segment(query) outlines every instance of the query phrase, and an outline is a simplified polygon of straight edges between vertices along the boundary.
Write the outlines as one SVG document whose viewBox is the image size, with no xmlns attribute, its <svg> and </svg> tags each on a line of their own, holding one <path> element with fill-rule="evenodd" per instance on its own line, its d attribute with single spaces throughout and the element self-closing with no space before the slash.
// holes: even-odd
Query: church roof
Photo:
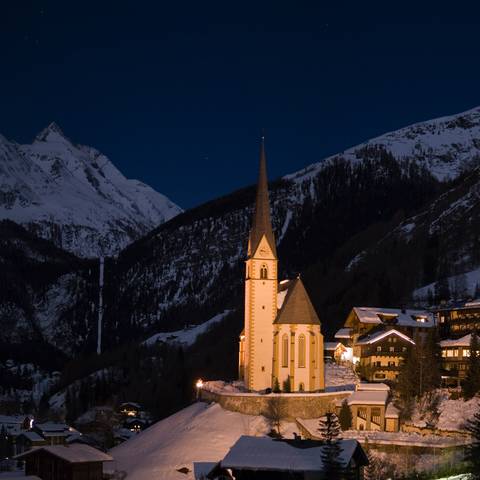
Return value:
<svg viewBox="0 0 480 480">
<path fill-rule="evenodd" d="M 255 253 L 264 235 L 275 257 L 277 256 L 276 249 L 275 240 L 271 224 L 268 185 L 266 166 L 266 160 L 264 142 L 263 137 L 260 149 L 260 157 L 259 174 L 257 188 L 255 208 L 249 241 L 249 256 Z"/>
<path fill-rule="evenodd" d="M 287 295 L 279 312 L 274 322 L 276 324 L 309 324 L 320 325 L 320 321 L 311 302 L 307 292 L 300 278 L 297 278 L 290 283 Z"/>
</svg>

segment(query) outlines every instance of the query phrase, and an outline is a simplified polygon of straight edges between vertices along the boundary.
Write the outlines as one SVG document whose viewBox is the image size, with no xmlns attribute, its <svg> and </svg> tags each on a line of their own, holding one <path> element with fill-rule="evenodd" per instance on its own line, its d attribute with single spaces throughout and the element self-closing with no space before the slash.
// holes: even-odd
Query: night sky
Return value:
<svg viewBox="0 0 480 480">
<path fill-rule="evenodd" d="M 269 174 L 272 179 L 296 170 L 371 137 L 415 122 L 480 106 L 480 9 L 460 2 L 337 2 L 311 1 L 237 2 L 125 1 L 34 1 L 13 0 L 0 2 L 0 133 L 19 142 L 28 142 L 51 121 L 56 121 L 72 140 L 99 148 L 128 177 L 142 179 L 186 209 L 256 181 L 259 131 L 265 126 Z"/>
</svg>

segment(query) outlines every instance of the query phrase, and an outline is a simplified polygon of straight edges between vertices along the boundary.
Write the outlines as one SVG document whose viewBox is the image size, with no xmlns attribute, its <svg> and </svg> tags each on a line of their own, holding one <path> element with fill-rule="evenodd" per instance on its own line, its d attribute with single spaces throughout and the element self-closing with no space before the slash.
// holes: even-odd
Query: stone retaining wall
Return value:
<svg viewBox="0 0 480 480">
<path fill-rule="evenodd" d="M 234 394 L 214 392 L 205 389 L 201 391 L 200 397 L 202 401 L 211 402 L 215 402 L 221 405 L 223 409 L 250 415 L 258 415 L 271 416 L 272 407 L 281 412 L 281 417 L 293 421 L 298 417 L 308 419 L 320 417 L 328 411 L 334 411 L 336 403 L 351 395 L 352 391 L 345 391 L 326 393 L 302 394 L 271 394 L 267 395 L 249 394 Z"/>
<path fill-rule="evenodd" d="M 425 427 L 420 427 L 410 424 L 403 424 L 401 428 L 402 432 L 417 433 L 421 435 L 433 435 L 445 437 L 449 437 L 458 438 L 458 437 L 465 438 L 470 438 L 469 433 L 465 431 L 455 430 L 442 430 L 433 428 Z"/>
</svg>

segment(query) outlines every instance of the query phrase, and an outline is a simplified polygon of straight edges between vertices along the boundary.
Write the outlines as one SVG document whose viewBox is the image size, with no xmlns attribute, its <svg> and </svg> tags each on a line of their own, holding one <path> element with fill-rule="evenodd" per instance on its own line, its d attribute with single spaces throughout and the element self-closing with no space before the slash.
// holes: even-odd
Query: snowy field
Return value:
<svg viewBox="0 0 480 480">
<path fill-rule="evenodd" d="M 213 325 L 223 320 L 232 310 L 226 310 L 222 313 L 218 314 L 209 320 L 200 325 L 195 326 L 181 330 L 172 332 L 164 332 L 153 335 L 144 342 L 145 345 L 150 346 L 154 345 L 158 342 L 173 343 L 179 344 L 186 347 L 190 346 L 194 344 L 198 336 L 205 332 Z"/>
<path fill-rule="evenodd" d="M 230 448 L 241 435 L 265 435 L 270 429 L 264 417 L 249 416 L 224 410 L 217 404 L 196 403 L 153 425 L 133 438 L 114 448 L 110 452 L 115 460 L 109 468 L 128 473 L 127 479 L 144 480 L 162 480 L 195 479 L 193 471 L 195 462 L 216 462 L 223 458 Z M 184 467 L 190 471 L 186 474 L 176 471 Z"/>
</svg>

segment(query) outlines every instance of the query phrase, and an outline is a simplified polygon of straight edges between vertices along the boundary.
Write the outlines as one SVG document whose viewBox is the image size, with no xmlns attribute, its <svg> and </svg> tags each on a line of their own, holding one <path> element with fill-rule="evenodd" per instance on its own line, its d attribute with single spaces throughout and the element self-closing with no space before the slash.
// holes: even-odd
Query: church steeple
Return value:
<svg viewBox="0 0 480 480">
<path fill-rule="evenodd" d="M 248 257 L 254 255 L 263 237 L 265 237 L 272 252 L 274 257 L 277 258 L 275 240 L 271 223 L 266 164 L 266 160 L 264 140 L 264 136 L 262 136 L 260 148 L 259 174 L 258 178 L 255 209 L 249 238 Z"/>
</svg>

